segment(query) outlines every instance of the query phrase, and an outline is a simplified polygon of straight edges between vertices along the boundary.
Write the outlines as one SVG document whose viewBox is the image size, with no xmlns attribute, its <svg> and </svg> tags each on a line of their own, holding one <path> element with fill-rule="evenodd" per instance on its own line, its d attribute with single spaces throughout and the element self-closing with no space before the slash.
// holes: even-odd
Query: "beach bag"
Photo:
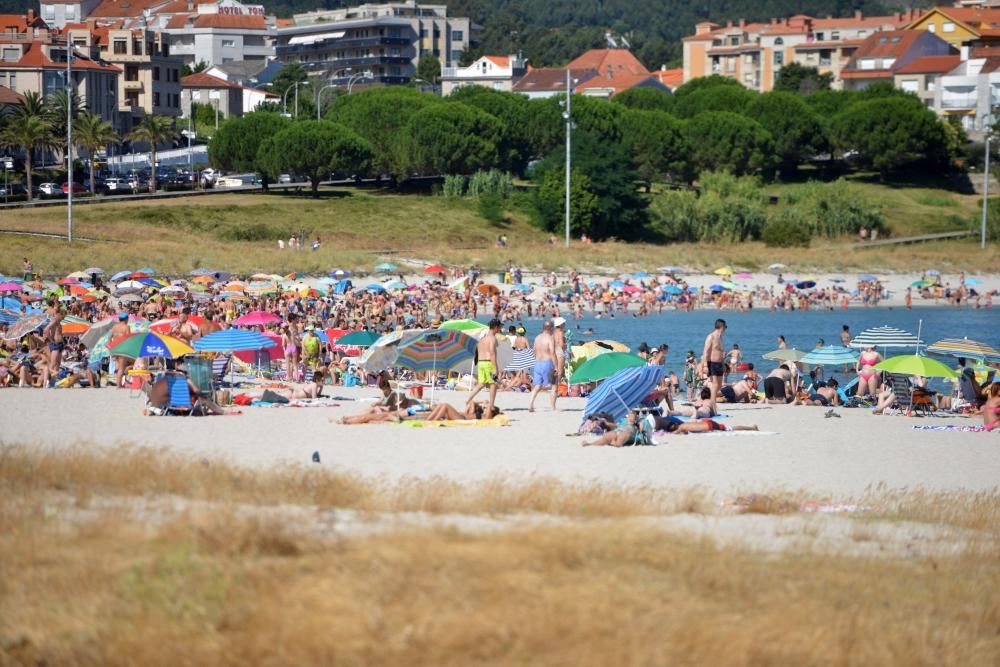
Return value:
<svg viewBox="0 0 1000 667">
<path fill-rule="evenodd" d="M 232 402 L 234 405 L 247 406 L 251 405 L 253 398 L 249 395 L 244 393 L 233 397 Z"/>
<path fill-rule="evenodd" d="M 289 399 L 269 389 L 264 391 L 260 398 L 261 401 L 269 403 L 281 404 L 285 404 L 289 403 Z"/>
</svg>

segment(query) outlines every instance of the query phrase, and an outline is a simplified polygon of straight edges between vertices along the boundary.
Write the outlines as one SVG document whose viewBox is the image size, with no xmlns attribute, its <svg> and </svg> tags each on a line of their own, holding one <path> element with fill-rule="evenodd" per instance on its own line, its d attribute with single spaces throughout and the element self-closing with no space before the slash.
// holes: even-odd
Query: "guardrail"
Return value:
<svg viewBox="0 0 1000 667">
<path fill-rule="evenodd" d="M 970 231 L 961 231 L 929 234 L 909 237 L 895 238 L 855 243 L 849 247 L 859 249 L 913 243 L 919 243 L 942 240 L 962 238 L 978 234 L 978 232 Z"/>
</svg>

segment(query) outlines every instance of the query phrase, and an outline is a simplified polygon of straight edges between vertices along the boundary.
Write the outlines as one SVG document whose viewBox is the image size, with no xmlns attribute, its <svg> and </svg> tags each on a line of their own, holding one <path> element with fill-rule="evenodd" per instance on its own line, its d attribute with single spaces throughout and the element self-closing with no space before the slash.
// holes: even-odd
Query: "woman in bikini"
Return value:
<svg viewBox="0 0 1000 667">
<path fill-rule="evenodd" d="M 856 393 L 857 396 L 878 396 L 879 392 L 879 373 L 874 367 L 882 361 L 882 356 L 875 350 L 874 346 L 867 346 L 865 350 L 860 356 L 856 366 L 856 370 L 858 374 L 858 385 Z"/>
<path fill-rule="evenodd" d="M 993 382 L 986 391 L 987 400 L 982 408 L 983 424 L 986 431 L 1000 430 L 1000 382 Z"/>
<path fill-rule="evenodd" d="M 299 356 L 297 347 L 299 338 L 298 330 L 298 326 L 294 316 L 289 316 L 289 321 L 283 326 L 282 345 L 284 350 L 286 365 L 286 377 L 289 382 L 293 382 L 297 380 L 298 376 L 298 370 Z"/>
</svg>

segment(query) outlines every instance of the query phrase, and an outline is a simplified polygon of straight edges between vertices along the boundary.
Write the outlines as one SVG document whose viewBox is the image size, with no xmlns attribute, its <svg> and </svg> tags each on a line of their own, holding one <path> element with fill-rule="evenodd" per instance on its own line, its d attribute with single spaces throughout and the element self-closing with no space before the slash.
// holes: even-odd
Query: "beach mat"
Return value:
<svg viewBox="0 0 1000 667">
<path fill-rule="evenodd" d="M 399 423 L 399 425 L 418 428 L 423 427 L 429 428 L 442 427 L 486 427 L 505 426 L 509 425 L 511 419 L 506 415 L 502 414 L 488 420 L 449 420 L 427 421 L 407 420 Z"/>
<path fill-rule="evenodd" d="M 969 432 L 988 432 L 986 428 L 982 425 L 957 425 L 953 424 L 947 425 L 929 425 L 924 424 L 920 425 L 914 425 L 910 428 L 914 430 L 931 431 L 946 431 Z"/>
</svg>

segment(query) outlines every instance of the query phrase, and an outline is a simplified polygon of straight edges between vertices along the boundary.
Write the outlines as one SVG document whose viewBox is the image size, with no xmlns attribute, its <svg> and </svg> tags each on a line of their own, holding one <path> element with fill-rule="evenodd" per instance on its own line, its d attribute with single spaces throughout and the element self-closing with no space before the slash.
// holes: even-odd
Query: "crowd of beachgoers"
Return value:
<svg viewBox="0 0 1000 667">
<path fill-rule="evenodd" d="M 597 444 L 617 444 L 641 431 L 635 407 L 645 408 L 651 429 L 682 432 L 731 428 L 717 422 L 720 402 L 758 402 L 824 406 L 867 405 L 878 413 L 899 405 L 902 394 L 893 377 L 909 377 L 905 410 L 982 411 L 987 428 L 996 423 L 998 385 L 991 381 L 1000 353 L 985 344 L 973 349 L 940 347 L 942 355 L 959 359 L 952 396 L 929 390 L 926 377 L 947 377 L 941 369 L 890 372 L 883 369 L 885 347 L 844 334 L 829 359 L 812 359 L 776 340 L 775 368 L 762 372 L 743 359 L 737 345 L 723 349 L 724 322 L 709 333 L 703 350 L 687 352 L 683 368 L 666 368 L 666 345 L 633 351 L 617 341 L 598 340 L 577 344 L 566 333 L 567 318 L 582 318 L 588 310 L 600 317 L 641 317 L 669 309 L 774 310 L 841 309 L 852 305 L 875 306 L 888 296 L 884 283 L 873 275 L 859 275 L 852 290 L 838 277 L 799 276 L 786 281 L 780 265 L 772 265 L 768 287 L 753 283 L 754 275 L 720 266 L 715 284 L 693 286 L 679 267 L 660 267 L 654 275 L 641 272 L 598 280 L 573 271 L 561 276 L 551 273 L 528 283 L 517 267 L 486 276 L 474 268 L 427 267 L 409 283 L 396 265 L 380 264 L 374 277 L 334 271 L 322 279 L 264 274 L 243 277 L 204 268 L 181 278 L 160 275 L 150 267 L 111 274 L 95 266 L 52 280 L 43 279 L 25 257 L 20 276 L 0 279 L 0 385 L 19 387 L 144 387 L 155 408 L 169 408 L 169 389 L 155 380 L 192 372 L 197 361 L 225 363 L 219 371 L 274 384 L 267 397 L 279 401 L 319 399 L 326 385 L 382 387 L 381 401 L 345 424 L 414 419 L 493 419 L 499 416 L 495 394 L 500 390 L 531 392 L 530 410 L 542 390 L 555 410 L 559 396 L 595 395 L 616 374 L 644 364 L 661 372 L 629 379 L 628 387 L 644 389 L 625 410 L 587 410 L 584 430 L 607 433 Z M 961 275 L 954 286 L 931 270 L 906 287 L 905 304 L 910 307 L 913 296 L 960 306 L 991 308 L 993 291 L 977 289 L 981 281 Z M 470 394 L 465 406 L 433 405 L 418 396 L 403 396 L 400 387 L 444 383 L 461 386 L 463 376 Z M 222 412 L 221 397 L 187 376 L 191 393 L 213 412 Z M 530 341 L 521 322 L 530 317 L 544 320 L 541 333 Z M 823 372 L 834 363 L 851 382 L 843 387 Z M 431 354 L 414 360 L 402 351 Z M 253 336 L 234 341 L 234 332 Z M 617 391 L 611 403 L 625 403 Z M 485 402 L 473 400 L 485 389 Z"/>
</svg>

